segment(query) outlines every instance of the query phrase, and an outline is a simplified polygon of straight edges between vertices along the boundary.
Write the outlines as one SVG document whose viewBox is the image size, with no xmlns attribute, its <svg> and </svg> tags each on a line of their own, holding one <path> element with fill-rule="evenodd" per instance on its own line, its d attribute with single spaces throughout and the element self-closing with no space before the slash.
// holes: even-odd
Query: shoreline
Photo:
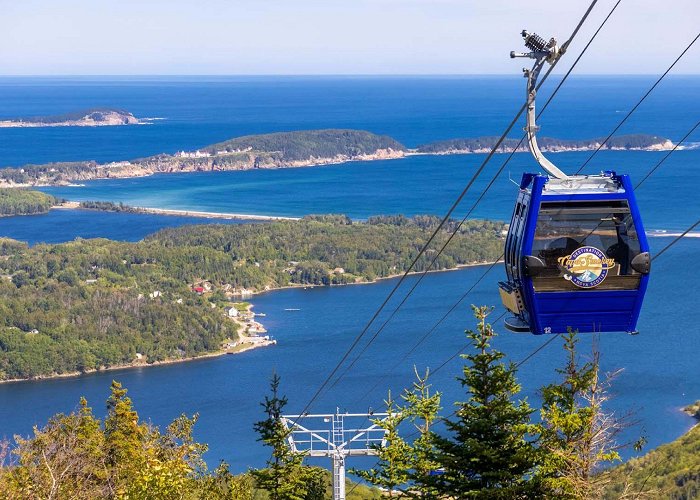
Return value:
<svg viewBox="0 0 700 500">
<path fill-rule="evenodd" d="M 304 217 L 257 214 L 248 214 L 186 210 L 182 209 L 166 209 L 146 207 L 128 207 L 132 209 L 120 211 L 95 208 L 80 207 L 80 202 L 68 200 L 61 204 L 52 206 L 49 211 L 30 214 L 16 214 L 0 215 L 0 219 L 5 218 L 39 215 L 45 215 L 54 209 L 61 210 L 81 210 L 99 212 L 105 212 L 160 215 L 171 216 L 182 216 L 207 219 L 269 221 L 298 221 Z M 652 229 L 646 229 L 647 238 L 660 238 L 679 237 L 682 233 L 676 230 Z M 700 232 L 692 231 L 686 234 L 684 238 L 700 238 Z M 385 277 L 377 278 L 376 280 L 388 279 L 402 275 L 402 273 Z M 455 269 L 468 266 L 484 264 L 468 264 L 459 266 Z M 324 285 L 300 285 L 304 286 L 326 286 Z M 353 219 L 353 221 L 365 221 L 361 219 Z M 365 284 L 365 282 L 347 284 Z M 265 293 L 261 291 L 253 294 Z M 445 270 L 436 270 L 440 273 Z M 507 222 L 505 219 L 500 222 Z"/>
<path fill-rule="evenodd" d="M 181 363 L 222 356 L 232 354 L 237 354 L 260 347 L 252 344 L 234 352 L 223 350 L 206 353 L 200 355 L 174 359 L 170 359 L 149 363 L 145 362 L 130 364 L 123 364 L 97 369 L 93 369 L 82 372 L 75 372 L 47 375 L 42 375 L 31 378 L 21 378 L 0 380 L 0 384 L 35 382 L 42 382 L 57 379 L 81 377 L 87 375 L 91 375 L 120 370 L 129 370 L 137 368 L 146 368 L 172 364 Z"/>
<path fill-rule="evenodd" d="M 161 168 L 161 164 L 149 164 L 144 161 L 126 161 L 98 164 L 91 174 L 54 182 L 48 179 L 37 179 L 32 182 L 16 183 L 0 176 L 0 187 L 12 188 L 51 187 L 64 187 L 85 181 L 129 179 L 147 177 L 154 175 L 177 173 L 184 174 L 249 171 L 255 169 L 255 165 L 245 165 L 232 168 L 203 168 L 197 165 L 191 165 L 186 168 Z M 369 162 L 387 160 L 399 160 L 415 156 L 440 156 L 488 154 L 491 149 L 449 149 L 437 151 L 419 151 L 416 147 L 398 151 L 378 149 L 375 153 L 355 156 L 340 156 L 291 161 L 259 167 L 263 170 L 269 170 L 299 168 L 308 168 L 347 164 L 357 162 Z M 669 141 L 644 147 L 606 147 L 604 151 L 625 152 L 656 152 L 672 150 L 675 144 Z M 547 153 L 586 152 L 595 150 L 595 144 L 590 146 L 576 147 L 550 147 L 541 149 Z M 511 147 L 497 150 L 494 154 L 511 154 L 528 153 L 527 149 L 519 148 L 514 151 Z M 0 173 L 4 168 L 17 169 L 22 167 L 0 167 Z M 114 167 L 127 168 L 127 170 L 115 171 Z M 178 162 L 178 158 L 173 157 L 168 160 Z M 683 145 L 676 149 L 685 149 Z"/>
<path fill-rule="evenodd" d="M 329 288 L 366 285 L 376 284 L 382 281 L 400 278 L 405 273 L 399 273 L 377 278 L 370 281 L 360 281 L 351 283 L 333 284 L 329 285 L 307 284 L 295 284 L 279 287 L 275 287 L 264 290 L 256 291 L 244 295 L 238 294 L 234 296 L 242 299 L 254 297 L 271 292 L 293 289 L 322 288 L 326 287 Z M 428 270 L 426 274 L 431 274 L 447 272 L 452 272 L 474 267 L 490 266 L 494 263 L 491 261 L 466 264 L 459 264 L 451 268 Z M 412 271 L 407 274 L 408 277 L 423 273 L 423 271 Z M 503 263 L 503 259 L 496 262 Z"/>
<path fill-rule="evenodd" d="M 0 380 L 0 384 L 32 382 L 40 382 L 58 379 L 81 377 L 87 375 L 91 375 L 114 371 L 125 370 L 129 370 L 137 368 L 147 368 L 189 362 L 228 355 L 234 355 L 260 348 L 276 344 L 276 341 L 261 342 L 254 342 L 241 340 L 252 337 L 244 333 L 247 327 L 245 323 L 238 318 L 231 318 L 240 327 L 239 339 L 234 347 L 228 348 L 223 348 L 217 351 L 203 353 L 199 355 L 180 358 L 167 359 L 150 363 L 141 361 L 128 364 L 122 364 L 79 372 L 75 372 L 47 375 L 42 375 L 31 378 L 20 378 Z M 246 309 L 248 313 L 252 313 L 253 304 L 248 304 Z"/>
<path fill-rule="evenodd" d="M 44 375 L 30 378 L 0 380 L 0 384 L 34 382 L 39 382 L 67 378 L 71 378 L 113 371 L 134 369 L 189 362 L 198 360 L 242 353 L 255 349 L 268 346 L 270 344 L 247 342 L 238 343 L 236 350 L 226 349 L 183 358 L 171 359 L 149 363 L 145 362 L 112 366 L 100 369 L 95 369 L 82 372 L 73 372 L 60 374 Z M 271 292 L 301 288 L 336 287 L 360 285 L 373 285 L 385 280 L 400 278 L 403 273 L 377 278 L 371 281 L 366 281 L 351 283 L 332 285 L 292 285 L 253 292 L 249 295 L 235 295 L 237 300 L 232 302 L 240 302 L 248 298 Z M 427 274 L 458 271 L 467 268 L 491 265 L 492 261 L 480 263 L 462 264 L 452 268 L 431 270 Z M 418 271 L 409 273 L 409 276 L 423 273 Z M 255 304 L 248 304 L 247 310 L 250 311 Z M 240 322 L 234 319 L 239 325 L 245 328 Z"/>
<path fill-rule="evenodd" d="M 219 212 L 210 212 L 190 210 L 157 208 L 147 207 L 131 207 L 127 210 L 120 211 L 104 209 L 81 207 L 79 201 L 65 201 L 64 203 L 51 207 L 51 209 L 64 210 L 86 210 L 100 212 L 147 214 L 171 216 L 180 216 L 211 219 L 238 220 L 258 220 L 262 221 L 291 220 L 300 220 L 302 217 L 277 216 L 271 215 L 243 214 Z"/>
</svg>

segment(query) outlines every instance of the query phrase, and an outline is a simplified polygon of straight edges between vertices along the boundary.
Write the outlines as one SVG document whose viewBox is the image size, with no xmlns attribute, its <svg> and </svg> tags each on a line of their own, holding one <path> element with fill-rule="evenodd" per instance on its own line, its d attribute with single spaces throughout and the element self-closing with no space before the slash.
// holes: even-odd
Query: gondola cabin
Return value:
<svg viewBox="0 0 700 500">
<path fill-rule="evenodd" d="M 507 280 L 498 284 L 504 306 L 514 315 L 505 321 L 510 330 L 538 334 L 565 333 L 569 328 L 581 332 L 636 332 L 637 321 L 647 285 L 651 259 L 648 245 L 629 176 L 607 172 L 601 175 L 569 177 L 562 179 L 536 174 L 524 174 L 506 239 L 504 256 Z"/>
</svg>

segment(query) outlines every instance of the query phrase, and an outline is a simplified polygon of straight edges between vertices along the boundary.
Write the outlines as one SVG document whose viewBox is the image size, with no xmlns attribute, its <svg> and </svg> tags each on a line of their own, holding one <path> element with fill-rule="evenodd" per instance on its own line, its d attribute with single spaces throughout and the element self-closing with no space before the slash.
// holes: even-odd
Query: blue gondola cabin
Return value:
<svg viewBox="0 0 700 500">
<path fill-rule="evenodd" d="M 498 284 L 504 306 L 514 315 L 505 320 L 509 330 L 538 334 L 563 333 L 570 329 L 582 332 L 608 332 L 615 331 L 636 333 L 637 322 L 647 285 L 651 262 L 648 245 L 629 176 L 607 172 L 601 175 L 568 177 L 564 179 L 534 174 L 524 174 L 506 239 L 504 256 L 507 280 Z"/>
</svg>

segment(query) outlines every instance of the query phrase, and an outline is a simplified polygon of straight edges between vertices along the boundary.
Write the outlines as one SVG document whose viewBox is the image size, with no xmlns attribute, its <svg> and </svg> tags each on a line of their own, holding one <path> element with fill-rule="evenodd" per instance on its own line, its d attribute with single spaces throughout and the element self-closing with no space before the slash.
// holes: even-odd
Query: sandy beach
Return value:
<svg viewBox="0 0 700 500">
<path fill-rule="evenodd" d="M 255 220 L 264 221 L 287 220 L 299 220 L 299 217 L 291 217 L 267 215 L 245 214 L 226 213 L 185 210 L 142 207 L 129 207 L 131 212 L 136 213 L 143 213 L 160 215 L 181 216 L 205 218 L 209 219 L 240 220 Z M 73 210 L 77 209 L 92 210 L 98 210 L 100 209 L 82 208 L 79 201 L 66 201 L 63 203 L 52 207 L 52 209 L 66 209 Z"/>
</svg>

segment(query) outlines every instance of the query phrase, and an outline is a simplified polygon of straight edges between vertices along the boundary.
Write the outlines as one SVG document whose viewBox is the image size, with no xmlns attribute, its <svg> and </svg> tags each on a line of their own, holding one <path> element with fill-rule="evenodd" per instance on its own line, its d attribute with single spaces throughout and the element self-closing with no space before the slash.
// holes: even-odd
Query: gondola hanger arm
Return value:
<svg viewBox="0 0 700 500">
<path fill-rule="evenodd" d="M 538 145 L 536 135 L 539 128 L 536 124 L 536 117 L 535 108 L 537 79 L 541 70 L 545 63 L 554 64 L 566 50 L 566 44 L 560 48 L 553 37 L 547 42 L 537 34 L 522 30 L 525 46 L 532 51 L 525 53 L 519 53 L 514 51 L 510 53 L 511 58 L 522 57 L 534 59 L 535 63 L 531 69 L 524 68 L 523 73 L 527 80 L 527 124 L 525 128 L 529 150 L 541 167 L 551 176 L 558 179 L 570 179 L 565 173 L 544 156 Z"/>
</svg>

